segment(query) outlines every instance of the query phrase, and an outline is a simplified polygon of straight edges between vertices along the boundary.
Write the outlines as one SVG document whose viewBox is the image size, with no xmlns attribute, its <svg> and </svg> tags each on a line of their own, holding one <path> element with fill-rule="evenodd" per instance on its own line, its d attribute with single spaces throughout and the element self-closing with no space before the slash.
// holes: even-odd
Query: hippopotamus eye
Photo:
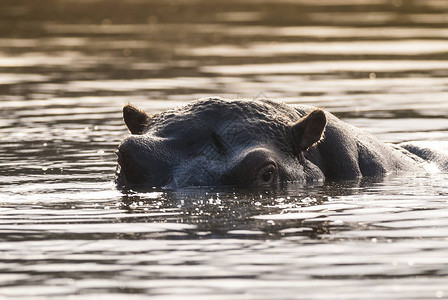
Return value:
<svg viewBox="0 0 448 300">
<path fill-rule="evenodd" d="M 261 168 L 258 173 L 257 180 L 260 184 L 270 184 L 274 182 L 277 180 L 278 174 L 277 168 L 275 164 L 271 163 Z"/>
<path fill-rule="evenodd" d="M 270 182 L 271 181 L 273 176 L 273 172 L 271 171 L 266 171 L 266 172 L 262 174 L 262 177 L 263 181 L 268 182 Z"/>
</svg>

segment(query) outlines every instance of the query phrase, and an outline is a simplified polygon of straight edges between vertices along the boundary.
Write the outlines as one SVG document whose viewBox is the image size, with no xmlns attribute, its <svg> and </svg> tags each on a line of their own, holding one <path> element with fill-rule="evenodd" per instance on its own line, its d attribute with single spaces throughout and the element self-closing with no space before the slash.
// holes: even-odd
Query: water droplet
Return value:
<svg viewBox="0 0 448 300">
<path fill-rule="evenodd" d="M 377 243 L 378 242 L 377 238 L 372 238 L 371 241 L 373 243 Z"/>
<path fill-rule="evenodd" d="M 376 73 L 373 72 L 369 74 L 369 78 L 373 80 L 376 79 Z"/>
</svg>

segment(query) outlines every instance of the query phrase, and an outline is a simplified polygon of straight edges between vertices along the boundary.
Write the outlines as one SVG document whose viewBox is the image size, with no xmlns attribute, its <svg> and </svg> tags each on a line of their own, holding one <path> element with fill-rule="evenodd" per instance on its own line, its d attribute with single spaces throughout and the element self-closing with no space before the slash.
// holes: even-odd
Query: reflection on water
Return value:
<svg viewBox="0 0 448 300">
<path fill-rule="evenodd" d="M 277 43 L 256 43 L 245 45 L 241 47 L 222 46 L 208 47 L 193 49 L 190 54 L 188 49 L 186 55 L 191 54 L 198 56 L 241 56 L 245 51 L 249 56 L 274 57 L 281 55 L 302 55 L 306 54 L 321 55 L 398 55 L 406 56 L 407 55 L 430 54 L 444 52 L 448 51 L 448 44 L 446 41 L 430 40 L 403 40 L 401 41 L 373 41 L 329 42 L 324 44 L 316 42 Z"/>
<path fill-rule="evenodd" d="M 237 98 L 275 97 L 284 101 L 324 107 L 351 123 L 363 128 L 388 142 L 448 140 L 448 40 L 448 1 L 418 0 L 233 1 L 71 0 L 1 0 L 0 5 L 0 207 L 0 298 L 37 299 L 88 299 L 102 297 L 110 299 L 135 298 L 253 299 L 305 299 L 420 299 L 447 298 L 448 248 L 447 174 L 392 174 L 384 179 L 371 179 L 358 182 L 333 182 L 312 186 L 288 185 L 276 191 L 197 189 L 124 194 L 114 188 L 115 150 L 120 140 L 128 134 L 122 124 L 120 107 L 129 101 L 149 112 L 158 112 L 198 98 L 213 95 Z"/>
</svg>

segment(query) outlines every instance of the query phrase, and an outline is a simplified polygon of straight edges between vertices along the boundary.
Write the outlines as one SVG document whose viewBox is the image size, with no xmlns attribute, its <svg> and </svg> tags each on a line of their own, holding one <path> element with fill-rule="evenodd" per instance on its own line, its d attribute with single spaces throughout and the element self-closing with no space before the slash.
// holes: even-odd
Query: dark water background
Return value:
<svg viewBox="0 0 448 300">
<path fill-rule="evenodd" d="M 207 95 L 240 98 L 272 97 L 290 103 L 300 103 L 324 107 L 348 122 L 365 129 L 386 141 L 448 141 L 448 1 L 440 0 L 296 0 L 157 1 L 144 0 L 0 0 L 0 299 L 297 299 L 425 299 L 448 298 L 448 174 L 393 174 L 384 179 L 334 183 L 305 187 L 292 185 L 275 193 L 207 190 L 144 193 L 125 196 L 114 188 L 115 148 L 127 133 L 121 119 L 121 106 L 128 101 L 154 113 Z"/>
</svg>

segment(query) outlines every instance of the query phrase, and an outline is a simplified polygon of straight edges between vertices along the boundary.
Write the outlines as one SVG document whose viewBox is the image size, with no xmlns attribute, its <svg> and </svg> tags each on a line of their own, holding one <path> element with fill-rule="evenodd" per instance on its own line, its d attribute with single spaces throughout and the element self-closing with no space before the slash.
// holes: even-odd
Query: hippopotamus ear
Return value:
<svg viewBox="0 0 448 300">
<path fill-rule="evenodd" d="M 296 122 L 291 125 L 291 131 L 294 150 L 295 148 L 298 152 L 307 150 L 311 146 L 316 143 L 322 138 L 325 128 L 327 121 L 327 119 L 324 111 L 320 109 L 316 109 L 311 112 Z"/>
<path fill-rule="evenodd" d="M 147 125 L 151 118 L 148 114 L 130 104 L 128 104 L 123 107 L 123 116 L 124 122 L 129 130 L 132 134 L 142 134 Z"/>
</svg>

